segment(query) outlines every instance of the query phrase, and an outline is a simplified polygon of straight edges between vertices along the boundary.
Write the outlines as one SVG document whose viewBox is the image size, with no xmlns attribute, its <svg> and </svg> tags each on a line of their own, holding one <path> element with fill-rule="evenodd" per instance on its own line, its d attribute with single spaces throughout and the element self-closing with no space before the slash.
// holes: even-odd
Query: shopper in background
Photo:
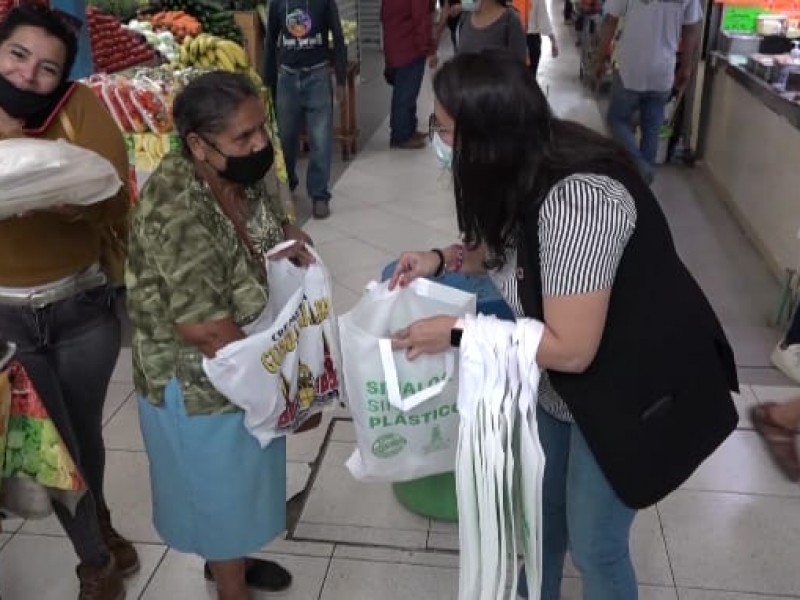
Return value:
<svg viewBox="0 0 800 600">
<path fill-rule="evenodd" d="M 528 8 L 527 29 L 526 39 L 529 53 L 529 67 L 533 77 L 537 76 L 538 68 L 540 63 L 542 48 L 542 37 L 548 37 L 550 41 L 551 49 L 553 58 L 557 58 L 559 53 L 559 49 L 556 37 L 554 33 L 549 11 L 547 4 L 547 0 L 530 0 L 530 4 Z"/>
<path fill-rule="evenodd" d="M 462 12 L 462 5 L 460 0 L 443 0 L 441 7 L 441 18 L 437 28 L 436 39 L 440 40 L 442 34 L 445 28 L 449 29 L 451 41 L 454 53 L 458 50 L 457 30 Z"/>
<path fill-rule="evenodd" d="M 265 42 L 266 52 L 264 80 L 276 94 L 276 111 L 282 146 L 288 173 L 290 188 L 294 191 L 298 185 L 296 166 L 301 132 L 305 123 L 310 149 L 307 177 L 307 192 L 312 202 L 312 215 L 321 220 L 329 216 L 331 195 L 329 188 L 332 156 L 333 116 L 333 94 L 329 69 L 331 53 L 329 39 L 333 37 L 333 60 L 336 83 L 336 98 L 338 103 L 344 102 L 347 64 L 347 52 L 336 0 L 288 0 L 270 4 Z"/>
<path fill-rule="evenodd" d="M 0 221 L 0 337 L 17 343 L 17 356 L 25 368 L 89 487 L 73 512 L 55 499 L 53 507 L 81 562 L 78 571 L 81 600 L 116 600 L 124 596 L 123 578 L 140 569 L 136 549 L 113 529 L 103 490 L 106 454 L 102 433 L 102 415 L 108 386 L 120 349 L 120 323 L 114 309 L 109 274 L 101 270 L 104 231 L 125 221 L 129 205 L 129 190 L 125 184 L 115 197 L 87 208 L 64 207 L 40 211 Z M 103 156 L 113 164 L 123 182 L 128 180 L 128 157 L 123 137 L 105 108 L 87 87 L 67 81 L 77 53 L 79 24 L 62 13 L 30 4 L 13 9 L 0 26 L 0 139 L 26 136 L 52 140 L 63 138 Z"/>
<path fill-rule="evenodd" d="M 673 2 L 652 2 L 645 0 L 607 0 L 604 8 L 606 15 L 601 27 L 596 73 L 598 80 L 602 79 L 608 67 L 612 44 L 620 19 L 624 18 L 624 26 L 618 43 L 619 71 L 614 73 L 610 103 L 607 118 L 613 136 L 630 151 L 647 182 L 653 182 L 660 133 L 665 117 L 665 107 L 673 92 L 683 90 L 688 83 L 696 63 L 702 29 L 703 10 L 699 0 L 677 0 Z M 636 139 L 634 120 L 638 113 L 640 140 Z M 680 47 L 682 57 L 680 67 L 676 75 L 676 58 Z"/>
<path fill-rule="evenodd" d="M 525 31 L 522 25 L 520 16 L 515 9 L 507 4 L 506 0 L 481 0 L 473 11 L 463 11 L 458 28 L 458 54 L 473 54 L 488 50 L 502 50 L 507 52 L 527 64 L 528 60 L 528 50 Z"/>
<path fill-rule="evenodd" d="M 691 468 L 735 429 L 737 416 L 729 391 L 738 387 L 732 351 L 707 300 L 679 258 L 663 212 L 629 156 L 618 144 L 574 122 L 557 119 L 526 66 L 508 56 L 462 55 L 445 64 L 434 78 L 435 110 L 430 129 L 437 157 L 453 174 L 458 221 L 464 242 L 444 249 L 402 254 L 389 285 L 406 285 L 416 278 L 458 271 L 471 275 L 489 270 L 524 328 L 528 319 L 540 320 L 545 327 L 535 366 L 544 369 L 538 396 L 537 421 L 546 460 L 543 487 L 543 600 L 558 600 L 567 548 L 582 576 L 584 600 L 635 600 L 638 588 L 629 552 L 630 529 L 638 507 L 649 506 L 685 480 Z M 442 316 L 419 321 L 394 335 L 394 348 L 407 351 L 409 358 L 446 351 L 462 326 L 455 318 Z M 524 575 L 518 592 L 528 597 Z"/>
<path fill-rule="evenodd" d="M 429 0 L 383 0 L 381 7 L 381 18 L 386 69 L 385 73 L 387 81 L 393 86 L 390 117 L 390 147 L 400 149 L 420 149 L 425 147 L 427 134 L 418 131 L 417 102 L 425 71 L 426 61 L 431 69 L 436 68 L 438 61 L 433 25 L 431 5 Z"/>
<path fill-rule="evenodd" d="M 279 198 L 269 192 L 266 178 L 272 178 L 273 149 L 267 133 L 265 109 L 256 90 L 245 76 L 218 71 L 204 75 L 191 82 L 175 100 L 173 117 L 184 151 L 167 155 L 145 184 L 133 214 L 127 277 L 129 311 L 134 330 L 133 365 L 142 434 L 149 460 L 155 527 L 167 545 L 179 551 L 197 554 L 207 560 L 206 577 L 216 581 L 219 600 L 247 600 L 249 586 L 276 592 L 290 586 L 292 577 L 286 570 L 273 562 L 243 558 L 261 549 L 286 527 L 286 441 L 280 437 L 264 448 L 244 428 L 243 413 L 211 386 L 201 363 L 229 343 L 246 337 L 243 328 L 257 320 L 265 308 L 269 293 L 262 253 L 288 237 L 302 241 L 290 249 L 293 257 L 306 265 L 311 259 L 303 244 L 310 239 L 288 221 Z"/>
</svg>

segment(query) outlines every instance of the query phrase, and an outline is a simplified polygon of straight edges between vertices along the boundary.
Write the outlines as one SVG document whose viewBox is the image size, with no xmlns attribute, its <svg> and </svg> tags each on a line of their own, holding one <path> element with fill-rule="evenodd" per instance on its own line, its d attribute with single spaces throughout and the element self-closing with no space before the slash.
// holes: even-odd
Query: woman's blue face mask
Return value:
<svg viewBox="0 0 800 600">
<path fill-rule="evenodd" d="M 445 143 L 438 131 L 433 133 L 432 146 L 436 156 L 442 166 L 448 170 L 452 170 L 453 156 L 453 148 Z"/>
</svg>

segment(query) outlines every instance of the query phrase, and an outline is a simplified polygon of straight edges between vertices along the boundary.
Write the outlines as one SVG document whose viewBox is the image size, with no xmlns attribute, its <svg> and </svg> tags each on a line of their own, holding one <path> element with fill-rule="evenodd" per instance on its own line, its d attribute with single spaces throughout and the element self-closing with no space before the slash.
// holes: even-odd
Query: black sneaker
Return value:
<svg viewBox="0 0 800 600">
<path fill-rule="evenodd" d="M 329 201 L 323 200 L 315 200 L 313 203 L 313 217 L 316 219 L 327 219 L 330 215 L 330 210 Z"/>
<path fill-rule="evenodd" d="M 246 583 L 249 588 L 270 592 L 279 592 L 285 590 L 291 586 L 292 582 L 292 576 L 288 571 L 276 563 L 266 560 L 261 559 L 247 558 L 246 568 L 245 573 Z M 207 561 L 204 566 L 204 576 L 207 581 L 213 582 L 214 578 Z"/>
</svg>

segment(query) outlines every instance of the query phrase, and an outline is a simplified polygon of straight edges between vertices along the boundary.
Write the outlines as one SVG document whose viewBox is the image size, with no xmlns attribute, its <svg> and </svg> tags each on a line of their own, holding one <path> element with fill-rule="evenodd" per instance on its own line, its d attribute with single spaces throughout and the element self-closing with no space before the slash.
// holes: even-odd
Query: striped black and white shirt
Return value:
<svg viewBox="0 0 800 600">
<path fill-rule="evenodd" d="M 611 287 L 624 250 L 636 225 L 636 209 L 634 200 L 622 184 L 609 177 L 590 174 L 576 174 L 561 181 L 554 186 L 545 199 L 539 214 L 538 230 L 542 291 L 545 296 L 564 296 L 590 293 Z M 492 279 L 517 317 L 524 316 L 517 288 L 516 252 L 510 254 L 504 268 L 492 274 Z M 573 421 L 569 409 L 553 388 L 545 371 L 540 379 L 539 402 L 548 413 L 563 421 Z"/>
</svg>

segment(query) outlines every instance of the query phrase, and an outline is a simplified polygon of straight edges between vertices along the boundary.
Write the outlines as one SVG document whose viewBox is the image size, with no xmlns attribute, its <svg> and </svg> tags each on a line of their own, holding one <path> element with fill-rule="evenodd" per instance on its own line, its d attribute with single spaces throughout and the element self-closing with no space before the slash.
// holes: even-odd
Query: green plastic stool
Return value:
<svg viewBox="0 0 800 600">
<path fill-rule="evenodd" d="M 407 510 L 418 515 L 442 521 L 458 522 L 458 512 L 454 473 L 451 472 L 393 484 L 393 490 L 396 498 Z"/>
</svg>

